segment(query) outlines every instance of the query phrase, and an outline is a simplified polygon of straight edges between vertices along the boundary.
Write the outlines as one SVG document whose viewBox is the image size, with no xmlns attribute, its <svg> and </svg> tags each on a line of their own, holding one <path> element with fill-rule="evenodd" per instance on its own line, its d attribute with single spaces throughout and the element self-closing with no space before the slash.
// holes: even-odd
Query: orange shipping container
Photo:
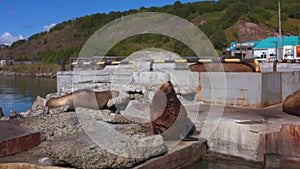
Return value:
<svg viewBox="0 0 300 169">
<path fill-rule="evenodd" d="M 296 58 L 300 58 L 300 45 L 299 45 L 295 47 L 296 49 L 295 50 L 296 54 Z"/>
</svg>

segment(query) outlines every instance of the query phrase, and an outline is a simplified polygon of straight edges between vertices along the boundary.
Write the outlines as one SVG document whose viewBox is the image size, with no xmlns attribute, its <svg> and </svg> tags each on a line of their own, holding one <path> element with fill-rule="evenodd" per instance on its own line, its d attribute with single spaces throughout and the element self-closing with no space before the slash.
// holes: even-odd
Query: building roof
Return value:
<svg viewBox="0 0 300 169">
<path fill-rule="evenodd" d="M 254 49 L 261 49 L 272 48 L 276 48 L 276 42 L 278 48 L 280 44 L 280 38 L 278 37 L 269 37 L 271 38 L 267 38 L 261 41 L 256 41 L 256 45 L 255 45 Z M 292 45 L 292 46 L 299 45 L 300 45 L 300 43 L 299 36 L 283 36 L 282 39 L 283 46 Z"/>
</svg>

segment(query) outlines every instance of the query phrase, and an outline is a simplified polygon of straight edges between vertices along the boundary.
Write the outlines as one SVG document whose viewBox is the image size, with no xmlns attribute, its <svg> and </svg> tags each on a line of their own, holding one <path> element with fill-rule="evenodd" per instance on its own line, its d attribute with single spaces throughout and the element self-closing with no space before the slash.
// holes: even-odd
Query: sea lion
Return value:
<svg viewBox="0 0 300 169">
<path fill-rule="evenodd" d="M 191 71 L 200 72 L 254 72 L 256 71 L 254 62 L 249 62 L 245 63 L 204 63 L 206 64 L 201 63 L 193 64 L 189 66 L 189 68 Z"/>
<path fill-rule="evenodd" d="M 161 134 L 165 140 L 174 140 L 183 139 L 191 135 L 195 132 L 195 126 L 187 116 L 187 112 L 185 108 L 177 97 L 174 89 L 172 83 L 168 81 L 162 84 L 154 95 L 151 102 L 150 107 L 150 112 L 151 126 L 153 134 Z"/>
<path fill-rule="evenodd" d="M 76 105 L 76 107 L 80 107 L 92 109 L 96 109 L 95 110 L 104 108 L 109 100 L 119 95 L 119 91 L 112 90 L 96 92 L 89 90 L 85 89 L 81 89 L 81 90 L 74 91 L 73 93 L 69 94 L 59 97 L 51 98 L 46 102 L 46 106 L 50 108 L 62 106 L 66 105 L 68 106 L 68 110 L 74 110 Z"/>
<path fill-rule="evenodd" d="M 300 90 L 295 91 L 293 94 L 292 94 L 288 96 L 287 97 L 283 102 L 283 111 L 289 114 L 296 115 L 296 116 L 300 116 Z"/>
</svg>

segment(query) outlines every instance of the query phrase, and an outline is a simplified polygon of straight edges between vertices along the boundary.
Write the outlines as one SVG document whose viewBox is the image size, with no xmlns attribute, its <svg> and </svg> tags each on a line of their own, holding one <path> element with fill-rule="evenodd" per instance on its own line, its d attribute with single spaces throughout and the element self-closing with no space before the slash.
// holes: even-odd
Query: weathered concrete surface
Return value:
<svg viewBox="0 0 300 169">
<path fill-rule="evenodd" d="M 135 169 L 156 169 L 160 168 L 169 169 L 177 168 L 187 166 L 195 162 L 200 159 L 206 152 L 207 147 L 204 139 L 201 141 L 181 142 L 172 149 L 166 155 L 148 160 L 148 161 L 134 168 Z"/>
<path fill-rule="evenodd" d="M 300 118 L 283 113 L 281 109 L 281 104 L 265 108 L 257 108 L 225 107 L 224 112 L 221 116 L 215 116 L 216 108 L 211 108 L 212 105 L 191 103 L 185 105 L 189 117 L 194 122 L 199 133 L 193 136 L 196 138 L 203 136 L 203 133 L 211 133 L 207 138 L 208 151 L 217 154 L 222 154 L 226 157 L 234 157 L 248 161 L 257 162 L 263 162 L 265 153 L 273 153 L 281 155 L 281 165 L 286 161 L 300 162 Z M 43 129 L 43 136 L 47 141 L 36 147 L 26 152 L 7 157 L 0 158 L 0 162 L 24 162 L 37 163 L 38 159 L 45 157 L 49 156 L 54 159 L 56 165 L 63 161 L 76 167 L 84 166 L 88 167 L 92 166 L 129 167 L 134 167 L 137 163 L 141 163 L 145 160 L 136 160 L 121 158 L 103 151 L 83 134 L 79 128 L 78 122 L 74 117 L 76 116 L 74 112 L 69 113 L 51 114 L 41 117 L 34 117 L 23 122 L 29 126 L 38 121 L 41 121 L 41 126 L 36 126 Z M 202 142 L 184 142 L 170 148 L 169 152 L 163 156 L 158 157 L 149 160 L 136 168 L 145 168 L 160 168 L 166 164 L 166 167 L 175 168 L 200 159 L 204 152 L 203 144 L 199 144 Z M 125 124 L 115 127 L 121 132 L 130 134 L 129 126 L 124 128 Z M 97 115 L 97 118 L 103 119 L 102 115 Z M 36 158 L 36 160 L 32 160 L 31 156 Z M 192 161 L 186 161 L 187 158 Z M 49 122 L 48 118 L 52 118 Z M 61 126 L 60 130 L 57 126 Z M 216 127 L 211 125 L 216 124 Z"/>
<path fill-rule="evenodd" d="M 69 113 L 50 114 L 46 116 L 41 116 L 27 117 L 19 120 L 24 126 L 41 129 L 42 131 L 43 142 L 39 145 L 27 151 L 13 155 L 0 158 L 0 163 L 25 163 L 38 164 L 40 158 L 49 157 L 54 161 L 53 165 L 64 166 L 79 168 L 130 168 L 144 161 L 153 155 L 157 156 L 160 154 L 160 150 L 164 152 L 167 151 L 166 147 L 163 143 L 162 138 L 157 138 L 160 136 L 153 136 L 142 138 L 134 143 L 132 146 L 128 145 L 123 153 L 128 153 L 131 148 L 139 147 L 133 150 L 137 151 L 140 158 L 132 158 L 125 156 L 121 156 L 117 154 L 114 154 L 101 147 L 91 140 L 82 130 L 76 116 L 75 112 L 67 112 Z M 143 128 L 137 124 L 116 124 L 112 125 L 116 130 L 121 132 L 126 135 L 136 134 L 138 132 L 142 132 Z M 118 146 L 111 143 L 106 145 L 116 149 Z M 157 149 L 155 146 L 156 142 L 161 149 Z M 107 116 L 99 116 L 98 119 L 102 119 Z M 115 142 L 117 141 L 112 137 L 111 139 Z M 154 145 L 151 147 L 148 145 Z"/>
<path fill-rule="evenodd" d="M 281 72 L 282 86 L 282 101 L 286 99 L 287 96 L 293 93 L 297 90 L 300 89 L 300 71 L 295 71 L 291 72 Z M 300 67 L 300 64 L 298 64 L 299 65 Z"/>
<path fill-rule="evenodd" d="M 7 121 L 1 121 L 0 119 L 0 134 L 1 132 L 0 139 L 0 157 L 6 156 L 22 152 L 38 145 L 41 141 L 41 137 L 40 132 L 26 129 L 22 127 L 17 123 L 13 120 Z"/>
<path fill-rule="evenodd" d="M 277 71 L 280 72 L 284 72 L 299 71 L 300 69 L 300 65 L 297 63 L 277 63 Z M 272 72 L 273 70 L 273 62 L 260 62 L 260 68 L 262 72 Z"/>
<path fill-rule="evenodd" d="M 40 166 L 31 164 L 21 163 L 7 163 L 5 164 L 0 164 L 0 168 L 3 169 L 67 169 L 65 168 L 60 167 L 46 166 Z"/>
<path fill-rule="evenodd" d="M 206 138 L 208 143 L 209 151 L 229 156 L 238 157 L 248 161 L 259 162 L 263 162 L 265 153 L 272 153 L 281 154 L 281 161 L 290 161 L 299 162 L 300 160 L 300 118 L 295 116 L 288 115 L 282 112 L 281 104 L 271 107 L 258 109 L 242 108 L 226 107 L 222 117 L 214 120 L 218 121 L 217 128 L 211 127 L 205 128 L 211 131 L 205 131 L 211 133 L 210 137 Z M 207 106 L 201 106 L 203 110 Z M 205 123 L 213 123 L 209 121 Z"/>
</svg>

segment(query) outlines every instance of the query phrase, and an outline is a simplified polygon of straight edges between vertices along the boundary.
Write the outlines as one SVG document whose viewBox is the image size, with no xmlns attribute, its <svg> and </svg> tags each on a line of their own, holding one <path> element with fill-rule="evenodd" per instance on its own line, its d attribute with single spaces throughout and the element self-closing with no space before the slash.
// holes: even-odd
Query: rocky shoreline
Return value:
<svg viewBox="0 0 300 169">
<path fill-rule="evenodd" d="M 78 108 L 74 111 L 68 111 L 66 106 L 50 109 L 43 106 L 45 100 L 62 94 L 58 93 L 50 94 L 44 99 L 38 97 L 30 110 L 8 117 L 3 117 L 0 121 L 13 121 L 28 129 L 41 132 L 41 144 L 27 151 L 17 154 L 0 158 L 0 163 L 26 163 L 42 165 L 77 168 L 132 168 L 150 161 L 158 157 L 166 157 L 166 153 L 177 151 L 172 146 L 168 146 L 159 135 L 153 136 L 149 135 L 149 126 L 145 122 L 147 119 L 145 108 L 149 104 L 145 98 L 151 97 L 155 89 L 147 88 L 147 91 L 144 86 L 135 86 L 127 85 L 122 87 L 117 87 L 126 91 L 131 91 L 130 94 L 126 93 L 121 93 L 120 97 L 111 100 L 109 105 L 116 105 L 120 111 L 112 112 L 107 109 L 99 110 L 95 110 L 83 108 Z M 273 138 L 267 142 L 263 140 L 255 144 L 262 145 L 254 148 L 248 147 L 239 149 L 234 153 L 255 152 L 262 157 L 265 153 L 261 151 L 260 147 L 272 145 L 275 141 L 278 146 L 287 142 L 276 142 L 279 138 L 292 138 L 289 132 L 283 131 L 283 137 L 279 137 L 277 130 L 271 137 L 274 127 L 272 127 L 266 134 L 257 129 L 267 127 L 279 123 L 295 123 L 298 119 L 283 113 L 279 104 L 277 106 L 263 109 L 257 109 L 226 107 L 223 116 L 222 121 L 219 125 L 223 128 L 231 126 L 236 129 L 240 128 L 241 133 L 235 133 L 236 135 L 254 134 L 262 138 Z M 230 167 L 232 165 L 242 165 L 245 169 L 252 168 L 260 168 L 264 165 L 264 161 L 257 161 L 248 159 L 233 157 L 231 152 L 226 154 L 217 152 L 225 145 L 218 143 L 221 148 L 214 148 L 215 140 L 211 138 L 207 140 L 208 149 L 206 148 L 202 157 L 197 159 L 202 159 L 208 162 L 226 164 Z M 106 149 L 89 135 L 93 132 L 88 131 L 95 123 L 102 124 L 121 133 L 133 141 L 125 142 L 127 146 L 123 146 L 124 141 L 117 145 L 115 140 L 115 135 L 102 135 L 101 141 L 112 143 L 103 145 L 111 147 Z M 190 116 L 194 120 L 198 133 L 202 130 L 209 111 L 209 105 L 198 105 L 193 102 L 184 101 L 184 97 L 181 97 L 181 101 L 185 104 Z M 92 85 L 81 84 L 72 89 L 86 88 L 97 90 L 105 90 L 112 86 L 100 83 Z M 233 140 L 232 142 L 226 142 L 226 147 L 241 144 Z M 286 155 L 296 156 L 297 150 L 290 150 Z M 221 133 L 217 134 L 221 129 L 215 131 L 220 141 L 225 138 Z M 290 165 L 290 163 L 284 163 L 284 153 L 282 157 L 281 165 Z M 68 93 L 73 90 L 70 88 L 64 88 L 63 92 Z M 251 137 L 245 137 L 243 143 L 248 143 L 247 139 L 251 139 Z M 256 119 L 262 119 L 269 122 L 263 123 Z M 291 146 L 297 143 L 289 142 Z M 248 121 L 241 121 L 241 119 L 248 119 Z M 138 158 L 132 154 L 138 155 Z M 232 129 L 227 131 L 235 131 Z M 239 138 L 237 136 L 231 138 Z M 283 126 L 282 129 L 287 128 Z"/>
<path fill-rule="evenodd" d="M 0 163 L 15 162 L 28 163 L 42 165 L 41 159 L 45 158 L 51 161 L 50 165 L 55 166 L 82 168 L 131 168 L 153 157 L 165 154 L 169 150 L 165 144 L 162 137 L 158 135 L 149 135 L 150 128 L 149 124 L 137 123 L 126 118 L 118 112 L 112 112 L 108 109 L 100 110 L 93 110 L 81 108 L 77 108 L 76 111 L 68 111 L 66 106 L 48 109 L 45 105 L 45 101 L 50 98 L 61 94 L 55 93 L 47 96 L 46 99 L 38 97 L 30 110 L 1 118 L 0 122 L 4 120 L 12 120 L 19 124 L 23 127 L 35 131 L 40 131 L 41 135 L 41 144 L 34 148 L 24 152 L 11 156 L 0 158 Z M 84 117 L 89 122 L 93 120 L 96 123 L 104 123 L 118 132 L 131 139 L 126 144 L 125 148 L 119 144 L 111 144 L 109 149 L 100 146 L 88 136 L 88 131 L 91 127 L 89 123 L 82 122 Z M 124 93 L 122 97 L 112 101 L 111 105 L 116 105 L 127 104 L 131 97 L 141 97 L 136 95 L 135 96 Z M 113 136 L 107 135 L 101 135 L 113 143 L 118 143 Z"/>
</svg>

